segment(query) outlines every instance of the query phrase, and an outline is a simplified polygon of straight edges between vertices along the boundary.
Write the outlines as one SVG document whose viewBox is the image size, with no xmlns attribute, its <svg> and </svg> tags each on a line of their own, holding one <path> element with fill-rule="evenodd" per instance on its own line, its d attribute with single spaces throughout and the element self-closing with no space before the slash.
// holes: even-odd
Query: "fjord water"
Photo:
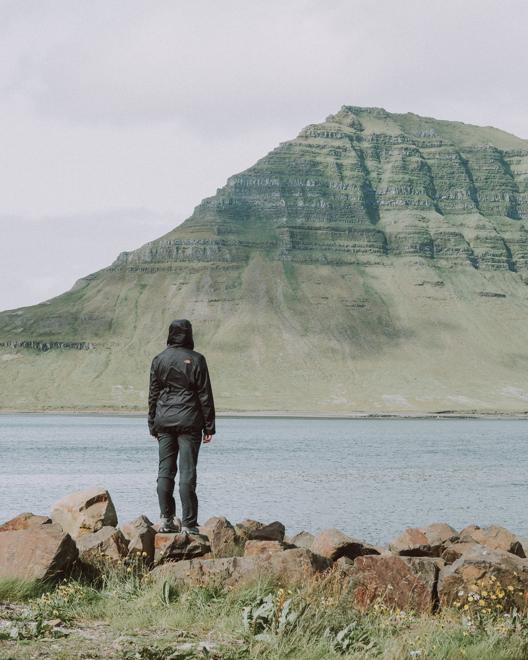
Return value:
<svg viewBox="0 0 528 660">
<path fill-rule="evenodd" d="M 290 533 L 305 529 L 313 531 L 332 526 L 375 543 L 386 542 L 406 526 L 419 526 L 435 521 L 446 521 L 458 529 L 469 523 L 504 525 L 519 534 L 528 536 L 526 477 L 528 473 L 528 423 L 520 420 L 444 419 L 439 420 L 251 418 L 220 418 L 213 443 L 202 446 L 199 461 L 200 521 L 214 515 L 224 515 L 234 522 L 246 518 L 283 521 Z M 7 414 L 0 416 L 0 522 L 23 511 L 46 514 L 55 500 L 72 491 L 98 484 L 110 490 L 121 523 L 144 512 L 152 519 L 157 519 L 156 481 L 157 443 L 147 433 L 145 419 L 137 417 L 67 415 Z"/>
</svg>

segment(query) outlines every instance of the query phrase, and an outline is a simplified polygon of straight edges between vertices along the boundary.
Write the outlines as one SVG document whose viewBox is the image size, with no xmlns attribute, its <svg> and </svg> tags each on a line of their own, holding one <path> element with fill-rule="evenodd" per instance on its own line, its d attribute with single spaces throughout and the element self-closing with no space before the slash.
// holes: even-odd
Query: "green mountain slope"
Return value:
<svg viewBox="0 0 528 660">
<path fill-rule="evenodd" d="M 110 267 L 84 278 L 70 291 L 41 305 L 0 313 L 1 407 L 21 409 L 72 408 L 145 408 L 150 358 L 163 347 L 167 326 L 173 318 L 188 317 L 195 326 L 197 348 L 208 356 L 219 409 L 328 412 L 528 411 L 528 142 L 498 130 L 367 108 L 346 106 L 321 124 L 311 125 L 240 174 L 197 207 L 191 217 L 168 234 L 132 252 L 122 253 Z"/>
</svg>

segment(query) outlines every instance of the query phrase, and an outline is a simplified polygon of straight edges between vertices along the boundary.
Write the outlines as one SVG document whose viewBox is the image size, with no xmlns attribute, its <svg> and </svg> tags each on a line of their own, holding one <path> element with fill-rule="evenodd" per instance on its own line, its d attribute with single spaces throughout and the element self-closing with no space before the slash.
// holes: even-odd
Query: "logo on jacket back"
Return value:
<svg viewBox="0 0 528 660">
<path fill-rule="evenodd" d="M 184 362 L 186 364 L 191 364 L 191 359 L 185 359 Z"/>
</svg>

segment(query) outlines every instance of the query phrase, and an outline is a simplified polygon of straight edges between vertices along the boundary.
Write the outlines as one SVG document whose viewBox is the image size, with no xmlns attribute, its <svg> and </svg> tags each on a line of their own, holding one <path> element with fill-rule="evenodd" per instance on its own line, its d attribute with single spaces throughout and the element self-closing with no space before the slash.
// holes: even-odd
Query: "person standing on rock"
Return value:
<svg viewBox="0 0 528 660">
<path fill-rule="evenodd" d="M 209 443 L 215 433 L 215 410 L 212 389 L 205 357 L 194 350 L 191 322 L 185 319 L 174 321 L 170 324 L 166 349 L 154 358 L 151 366 L 148 405 L 148 423 L 150 434 L 158 440 L 159 450 L 159 468 L 157 482 L 157 491 L 161 515 L 160 532 L 170 533 L 181 531 L 174 522 L 175 512 L 175 500 L 173 495 L 179 455 L 179 490 L 182 507 L 182 531 L 189 533 L 198 533 L 198 501 L 196 493 L 196 468 L 201 442 Z"/>
</svg>

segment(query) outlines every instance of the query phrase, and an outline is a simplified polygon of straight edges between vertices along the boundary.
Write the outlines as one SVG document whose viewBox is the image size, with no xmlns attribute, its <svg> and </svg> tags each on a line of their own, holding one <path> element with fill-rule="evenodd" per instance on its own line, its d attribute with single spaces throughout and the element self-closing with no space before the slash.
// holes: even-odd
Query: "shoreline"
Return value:
<svg viewBox="0 0 528 660">
<path fill-rule="evenodd" d="M 463 419 L 528 420 L 528 412 L 480 411 L 452 411 L 404 412 L 400 411 L 386 412 L 367 412 L 361 411 L 349 413 L 341 412 L 280 411 L 228 411 L 217 411 L 217 418 L 258 418 L 285 419 L 304 419 L 369 420 L 417 420 L 440 419 Z M 142 418 L 147 416 L 146 411 L 142 411 L 111 409 L 28 409 L 6 409 L 0 409 L 0 415 L 53 415 L 57 416 L 132 417 Z"/>
</svg>

